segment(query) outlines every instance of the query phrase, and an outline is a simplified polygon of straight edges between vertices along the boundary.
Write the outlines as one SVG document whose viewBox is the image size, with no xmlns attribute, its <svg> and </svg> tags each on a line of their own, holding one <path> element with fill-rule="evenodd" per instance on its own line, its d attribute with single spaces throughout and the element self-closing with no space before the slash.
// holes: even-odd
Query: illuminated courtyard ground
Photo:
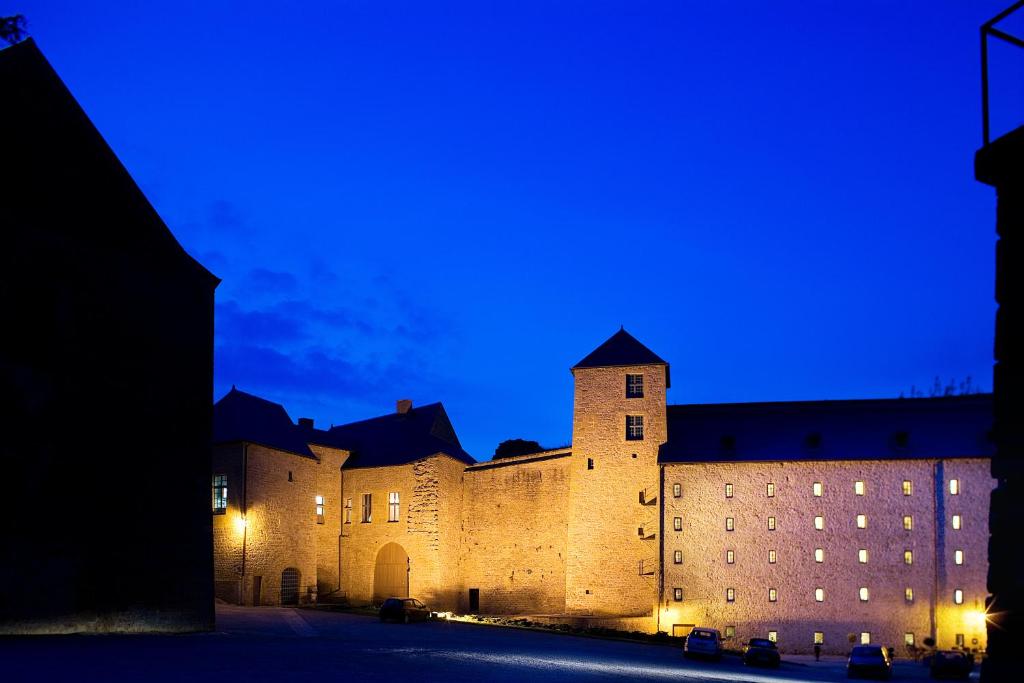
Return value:
<svg viewBox="0 0 1024 683">
<path fill-rule="evenodd" d="M 718 663 L 683 661 L 678 648 L 460 623 L 380 624 L 376 619 L 360 615 L 279 608 L 219 607 L 216 633 L 178 636 L 80 636 L 0 639 L 0 681 L 126 680 L 165 681 L 330 681 L 359 679 L 386 680 L 502 681 L 571 680 L 816 681 L 846 680 L 844 662 L 837 657 L 816 664 L 811 657 L 795 657 L 776 672 L 747 668 L 731 656 Z M 898 661 L 893 679 L 927 679 L 927 670 L 918 664 Z"/>
</svg>

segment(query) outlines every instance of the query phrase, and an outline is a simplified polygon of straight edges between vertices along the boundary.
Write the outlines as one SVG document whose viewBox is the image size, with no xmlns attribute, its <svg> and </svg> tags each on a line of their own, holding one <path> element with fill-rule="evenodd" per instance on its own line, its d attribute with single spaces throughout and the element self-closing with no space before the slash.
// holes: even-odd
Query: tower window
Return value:
<svg viewBox="0 0 1024 683">
<path fill-rule="evenodd" d="M 959 589 L 954 589 L 954 595 L 953 599 L 954 603 L 958 605 L 963 604 L 964 598 L 963 590 Z"/>
<path fill-rule="evenodd" d="M 767 522 L 768 530 L 776 530 L 776 518 L 773 516 L 769 516 Z"/>
<path fill-rule="evenodd" d="M 673 496 L 679 498 L 677 497 L 681 497 L 681 484 L 677 483 L 673 484 Z"/>
<path fill-rule="evenodd" d="M 362 523 L 370 523 L 372 520 L 372 494 L 368 493 L 362 495 Z"/>
<path fill-rule="evenodd" d="M 959 495 L 960 491 L 959 479 L 951 479 L 949 482 L 949 491 L 950 495 Z"/>
<path fill-rule="evenodd" d="M 777 560 L 777 555 L 776 550 L 770 549 L 768 552 L 768 562 L 771 564 L 775 564 Z"/>
<path fill-rule="evenodd" d="M 909 603 L 913 603 L 914 599 L 914 592 L 912 587 L 906 587 L 905 590 L 905 602 Z"/>
<path fill-rule="evenodd" d="M 683 592 L 682 588 L 677 587 L 673 589 L 673 596 L 675 601 L 683 601 Z"/>
<path fill-rule="evenodd" d="M 814 528 L 817 530 L 824 530 L 824 517 L 819 515 L 820 516 L 815 516 L 814 521 Z"/>
<path fill-rule="evenodd" d="M 961 550 L 954 550 L 954 561 L 956 565 L 964 565 L 964 552 Z"/>
<path fill-rule="evenodd" d="M 908 531 L 913 529 L 913 519 L 911 515 L 907 515 L 903 517 L 903 528 Z"/>
<path fill-rule="evenodd" d="M 859 590 L 859 597 L 860 601 L 865 602 L 869 601 L 869 589 L 866 587 L 861 587 Z"/>
<path fill-rule="evenodd" d="M 773 588 L 769 588 L 768 595 L 769 602 L 777 602 L 777 589 Z"/>
<path fill-rule="evenodd" d="M 775 483 L 769 482 L 766 487 L 766 493 L 767 497 L 775 497 Z"/>
<path fill-rule="evenodd" d="M 673 520 L 673 529 L 676 531 L 682 531 L 683 526 L 682 523 L 682 517 L 676 516 Z"/>
<path fill-rule="evenodd" d="M 587 461 L 587 469 L 589 470 L 593 470 L 594 468 L 594 461 L 592 458 L 588 458 Z"/>
<path fill-rule="evenodd" d="M 952 530 L 960 530 L 962 525 L 962 518 L 960 514 L 956 514 L 952 516 Z"/>
<path fill-rule="evenodd" d="M 733 498 L 733 484 L 729 483 L 725 483 L 725 498 Z"/>
<path fill-rule="evenodd" d="M 821 482 L 813 482 L 812 488 L 813 496 L 817 497 L 821 497 L 823 494 L 823 486 Z"/>
<path fill-rule="evenodd" d="M 913 563 L 913 552 L 910 550 L 904 550 L 904 560 L 905 564 L 910 565 Z"/>
<path fill-rule="evenodd" d="M 816 563 L 823 563 L 824 559 L 824 552 L 823 548 L 816 548 L 814 551 L 814 558 Z"/>
<path fill-rule="evenodd" d="M 858 514 L 856 517 L 856 524 L 857 528 L 862 529 L 866 528 L 867 524 L 867 519 L 866 515 L 862 514 Z"/>
<path fill-rule="evenodd" d="M 734 550 L 726 550 L 726 560 L 727 564 L 735 564 L 735 555 Z"/>
<path fill-rule="evenodd" d="M 864 481 L 859 480 L 854 482 L 855 495 L 861 496 L 865 495 L 865 486 Z"/>
<path fill-rule="evenodd" d="M 317 524 L 324 524 L 325 519 L 324 510 L 324 497 L 321 495 L 315 495 L 315 507 L 317 520 Z"/>
<path fill-rule="evenodd" d="M 389 492 L 389 511 L 388 522 L 395 522 L 399 521 L 400 505 L 400 497 L 398 492 Z"/>
<path fill-rule="evenodd" d="M 824 589 L 819 587 L 820 588 L 815 588 L 815 602 L 824 602 Z"/>
<path fill-rule="evenodd" d="M 868 551 L 865 549 L 858 549 L 858 559 L 859 563 L 864 564 L 868 563 Z"/>
<path fill-rule="evenodd" d="M 734 529 L 734 518 L 732 517 L 727 517 L 726 520 L 726 530 L 729 531 L 733 531 Z"/>
<path fill-rule="evenodd" d="M 644 395 L 643 378 L 643 374 L 626 374 L 626 398 L 642 398 Z"/>
<path fill-rule="evenodd" d="M 902 483 L 902 491 L 904 496 L 908 496 L 912 495 L 912 491 L 913 489 L 911 480 L 904 480 Z"/>
<path fill-rule="evenodd" d="M 212 485 L 213 501 L 213 514 L 225 514 L 227 506 L 227 475 L 213 475 Z"/>
<path fill-rule="evenodd" d="M 626 418 L 626 440 L 643 440 L 644 436 L 643 425 L 643 416 L 627 415 Z"/>
<path fill-rule="evenodd" d="M 673 558 L 675 564 L 682 564 L 683 560 L 682 550 L 675 550 Z"/>
<path fill-rule="evenodd" d="M 726 588 L 726 601 L 730 603 L 735 602 L 735 588 Z"/>
</svg>

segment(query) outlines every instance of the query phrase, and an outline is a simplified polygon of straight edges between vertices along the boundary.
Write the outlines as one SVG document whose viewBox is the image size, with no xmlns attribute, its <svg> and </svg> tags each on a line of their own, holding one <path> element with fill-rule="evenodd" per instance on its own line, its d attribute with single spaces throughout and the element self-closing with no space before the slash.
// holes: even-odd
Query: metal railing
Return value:
<svg viewBox="0 0 1024 683">
<path fill-rule="evenodd" d="M 981 44 L 982 94 L 983 144 L 987 146 L 990 141 L 990 116 L 989 93 L 988 60 L 988 37 L 994 37 L 1021 48 L 1024 48 L 1024 40 L 1009 34 L 994 26 L 1020 9 L 1024 6 L 1024 0 L 1020 0 L 981 26 L 980 33 Z"/>
</svg>

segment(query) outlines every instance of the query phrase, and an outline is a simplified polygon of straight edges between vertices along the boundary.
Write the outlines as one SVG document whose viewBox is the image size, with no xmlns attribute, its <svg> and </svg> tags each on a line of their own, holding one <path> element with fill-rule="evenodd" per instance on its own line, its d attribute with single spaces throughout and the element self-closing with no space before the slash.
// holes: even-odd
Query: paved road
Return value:
<svg viewBox="0 0 1024 683">
<path fill-rule="evenodd" d="M 174 636 L 74 636 L 43 638 L 0 638 L 0 681 L 148 681 L 214 681 L 221 683 L 300 680 L 309 683 L 355 680 L 536 681 L 568 679 L 586 681 L 633 680 L 656 681 L 749 681 L 756 683 L 846 680 L 840 660 L 787 662 L 777 671 L 749 669 L 730 657 L 717 664 L 682 661 L 678 648 L 459 623 L 381 624 L 376 619 L 359 615 L 278 608 L 219 607 L 217 633 Z M 924 679 L 926 672 L 920 665 L 899 662 L 894 679 Z"/>
</svg>

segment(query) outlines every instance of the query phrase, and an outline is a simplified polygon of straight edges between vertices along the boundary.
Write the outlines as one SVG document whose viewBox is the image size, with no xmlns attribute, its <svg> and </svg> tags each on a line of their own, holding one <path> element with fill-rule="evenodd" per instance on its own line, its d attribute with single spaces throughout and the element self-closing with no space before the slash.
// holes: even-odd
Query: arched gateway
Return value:
<svg viewBox="0 0 1024 683">
<path fill-rule="evenodd" d="M 379 602 L 390 597 L 407 597 L 409 593 L 409 558 L 402 546 L 392 542 L 385 545 L 378 551 L 374 571 L 374 587 L 373 594 L 374 602 Z"/>
</svg>

